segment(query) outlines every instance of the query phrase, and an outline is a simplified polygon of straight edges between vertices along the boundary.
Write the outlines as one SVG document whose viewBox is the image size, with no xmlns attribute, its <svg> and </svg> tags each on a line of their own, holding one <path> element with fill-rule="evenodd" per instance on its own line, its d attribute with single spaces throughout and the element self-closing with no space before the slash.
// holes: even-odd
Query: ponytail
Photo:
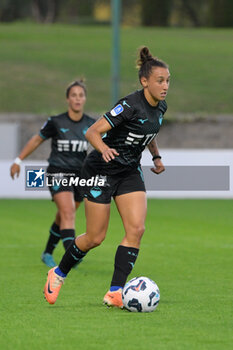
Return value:
<svg viewBox="0 0 233 350">
<path fill-rule="evenodd" d="M 144 46 L 139 49 L 139 57 L 137 61 L 137 65 L 139 77 L 140 82 L 142 77 L 149 78 L 150 75 L 153 67 L 157 67 L 168 68 L 168 65 L 164 62 L 156 57 L 153 57 L 148 48 L 149 47 Z"/>
</svg>

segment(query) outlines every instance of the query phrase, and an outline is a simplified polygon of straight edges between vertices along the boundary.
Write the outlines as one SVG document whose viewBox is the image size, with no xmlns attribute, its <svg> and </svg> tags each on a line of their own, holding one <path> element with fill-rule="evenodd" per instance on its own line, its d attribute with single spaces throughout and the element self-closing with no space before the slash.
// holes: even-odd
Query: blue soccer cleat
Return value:
<svg viewBox="0 0 233 350">
<path fill-rule="evenodd" d="M 48 253 L 43 253 L 41 257 L 42 262 L 49 267 L 55 267 L 57 265 L 54 260 L 52 255 Z"/>
</svg>

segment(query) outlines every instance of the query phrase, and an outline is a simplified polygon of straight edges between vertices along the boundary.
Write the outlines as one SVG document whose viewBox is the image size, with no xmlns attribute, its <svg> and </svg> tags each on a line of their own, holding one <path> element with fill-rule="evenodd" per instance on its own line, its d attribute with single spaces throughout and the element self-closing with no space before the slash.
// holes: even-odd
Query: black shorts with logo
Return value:
<svg viewBox="0 0 233 350">
<path fill-rule="evenodd" d="M 72 176 L 73 178 L 77 177 L 80 177 L 80 171 L 69 170 L 65 169 L 58 168 L 51 165 L 49 165 L 47 169 L 47 183 L 49 184 L 48 188 L 51 193 L 52 199 L 55 194 L 62 192 L 72 192 L 74 196 L 74 200 L 77 202 L 81 202 L 83 201 L 82 190 L 79 185 L 77 186 L 74 184 L 69 185 L 69 180 Z M 67 179 L 67 185 L 63 185 L 62 182 L 63 179 Z"/>
<path fill-rule="evenodd" d="M 83 166 L 81 173 L 81 178 L 88 180 L 89 178 L 90 184 L 83 185 L 83 197 L 84 197 L 93 202 L 98 203 L 107 204 L 111 202 L 111 198 L 117 196 L 128 193 L 140 191 L 146 191 L 144 182 L 143 173 L 140 165 L 133 168 L 119 167 L 119 173 L 115 166 L 114 169 L 110 166 L 110 167 L 105 166 L 104 162 L 97 153 L 97 151 L 92 151 L 86 159 Z M 96 179 L 94 184 L 91 180 L 93 177 Z M 98 178 L 100 184 L 97 183 Z M 111 167 L 113 170 L 111 172 Z M 102 184 L 104 181 L 104 185 Z"/>
</svg>

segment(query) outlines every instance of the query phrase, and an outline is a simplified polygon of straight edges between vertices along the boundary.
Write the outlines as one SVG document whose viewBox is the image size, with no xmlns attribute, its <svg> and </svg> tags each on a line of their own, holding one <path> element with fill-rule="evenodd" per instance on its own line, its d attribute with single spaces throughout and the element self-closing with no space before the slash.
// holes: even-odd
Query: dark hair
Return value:
<svg viewBox="0 0 233 350">
<path fill-rule="evenodd" d="M 87 95 L 87 91 L 84 81 L 84 79 L 79 79 L 81 80 L 76 80 L 69 84 L 66 90 L 66 98 L 70 97 L 69 96 L 70 91 L 72 87 L 77 86 L 81 87 L 81 89 L 82 87 L 85 93 L 85 95 Z"/>
<path fill-rule="evenodd" d="M 157 67 L 168 68 L 168 65 L 164 62 L 156 57 L 153 57 L 149 50 L 146 46 L 144 46 L 139 49 L 139 57 L 137 61 L 137 67 L 139 71 L 138 72 L 140 83 L 142 77 L 149 78 L 150 75 L 153 67 Z"/>
</svg>

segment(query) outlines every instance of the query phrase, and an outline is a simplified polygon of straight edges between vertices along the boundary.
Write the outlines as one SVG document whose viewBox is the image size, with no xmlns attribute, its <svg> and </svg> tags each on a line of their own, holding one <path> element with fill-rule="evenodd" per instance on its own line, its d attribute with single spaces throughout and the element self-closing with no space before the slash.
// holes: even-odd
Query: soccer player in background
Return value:
<svg viewBox="0 0 233 350">
<path fill-rule="evenodd" d="M 86 137 L 95 149 L 86 157 L 82 171 L 82 177 L 87 179 L 98 175 L 107 180 L 104 187 L 85 187 L 84 193 L 85 199 L 86 223 L 86 232 L 75 239 L 65 253 L 58 267 L 49 270 L 47 281 L 44 288 L 45 297 L 50 304 L 54 304 L 64 280 L 74 264 L 85 256 L 88 251 L 101 244 L 105 237 L 109 223 L 111 197 L 113 197 L 123 222 L 125 235 L 116 251 L 114 269 L 109 291 L 105 295 L 103 301 L 109 306 L 123 307 L 122 298 L 122 290 L 138 256 L 141 239 L 143 235 L 147 208 L 145 188 L 140 162 L 142 152 L 147 145 L 151 153 L 154 166 L 151 170 L 158 175 L 165 170 L 155 138 L 159 131 L 167 106 L 165 100 L 169 86 L 170 74 L 167 64 L 157 58 L 152 56 L 147 47 L 143 47 L 140 51 L 138 62 L 139 74 L 139 79 L 143 89 L 135 92 L 121 99 L 112 110 L 107 113 L 88 129 Z"/>
<path fill-rule="evenodd" d="M 15 175 L 19 176 L 20 170 L 20 163 L 46 140 L 51 138 L 51 152 L 48 161 L 49 165 L 47 169 L 49 183 L 53 179 L 60 179 L 65 178 L 69 180 L 70 176 L 80 176 L 81 167 L 87 154 L 88 142 L 85 137 L 86 130 L 96 121 L 84 113 L 84 107 L 86 100 L 86 87 L 82 79 L 71 83 L 67 88 L 66 93 L 66 97 L 68 105 L 68 111 L 59 115 L 50 117 L 40 130 L 39 134 L 34 135 L 26 144 L 19 155 L 15 160 L 10 169 L 12 179 L 14 179 Z M 58 185 L 56 184 L 49 187 L 52 198 L 57 207 L 57 211 L 55 219 L 50 229 L 49 236 L 45 249 L 41 257 L 42 261 L 49 267 L 53 267 L 57 265 L 52 257 L 53 251 L 61 238 L 65 249 L 67 249 L 75 237 L 75 213 L 83 199 L 79 187 L 74 185 L 68 186 Z"/>
</svg>

